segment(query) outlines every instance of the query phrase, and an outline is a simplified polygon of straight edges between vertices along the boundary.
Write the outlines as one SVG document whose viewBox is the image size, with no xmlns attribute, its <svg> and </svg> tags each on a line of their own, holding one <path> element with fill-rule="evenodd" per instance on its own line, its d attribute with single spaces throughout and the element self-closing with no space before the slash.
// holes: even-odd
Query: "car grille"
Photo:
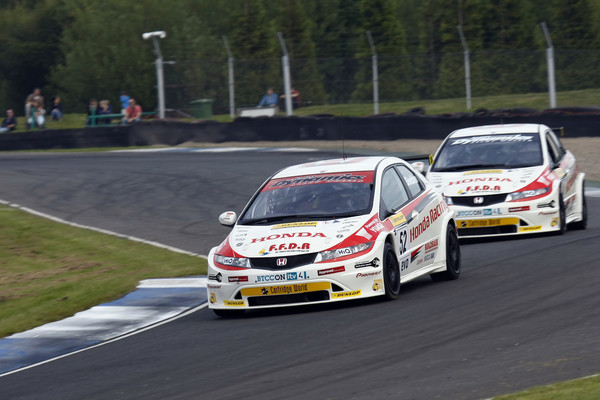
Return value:
<svg viewBox="0 0 600 400">
<path fill-rule="evenodd" d="M 467 228 L 459 228 L 458 233 L 459 237 L 468 236 L 489 235 L 506 234 L 510 234 L 517 233 L 517 225 L 504 225 L 502 226 L 487 227 Z"/>
<path fill-rule="evenodd" d="M 311 264 L 313 263 L 316 257 L 317 253 L 309 253 L 294 256 L 282 257 L 272 257 L 250 258 L 250 261 L 253 268 L 256 268 L 272 270 L 285 270 Z M 278 261 L 283 259 L 287 260 L 285 265 L 278 266 Z"/>
<path fill-rule="evenodd" d="M 498 195 L 474 196 L 463 196 L 451 197 L 453 204 L 459 206 L 476 207 L 487 206 L 504 202 L 506 199 L 507 194 L 496 194 Z M 483 200 L 481 202 L 475 203 L 475 198 Z"/>
<path fill-rule="evenodd" d="M 306 303 L 322 301 L 326 301 L 330 299 L 328 291 L 316 291 L 312 292 L 300 293 L 285 295 L 278 295 L 264 296 L 248 297 L 248 303 L 250 307 L 257 306 L 262 306 L 283 304 Z"/>
</svg>

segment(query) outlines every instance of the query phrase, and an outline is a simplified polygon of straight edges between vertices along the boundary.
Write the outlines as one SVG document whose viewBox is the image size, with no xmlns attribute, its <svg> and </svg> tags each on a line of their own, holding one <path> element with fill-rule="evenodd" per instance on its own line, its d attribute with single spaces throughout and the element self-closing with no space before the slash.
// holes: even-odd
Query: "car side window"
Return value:
<svg viewBox="0 0 600 400">
<path fill-rule="evenodd" d="M 385 171 L 382 178 L 381 193 L 380 215 L 381 219 L 386 219 L 390 212 L 394 212 L 397 210 L 410 199 L 410 197 L 399 176 L 395 169 L 391 168 Z"/>
<path fill-rule="evenodd" d="M 562 145 L 556 137 L 553 132 L 547 130 L 546 135 L 546 139 L 548 150 L 550 154 L 551 158 L 554 163 L 557 163 L 561 160 L 565 153 L 565 151 Z"/>
<path fill-rule="evenodd" d="M 426 188 L 423 183 L 409 168 L 404 165 L 397 165 L 396 168 L 400 174 L 407 186 L 411 196 L 411 198 L 414 198 Z"/>
</svg>

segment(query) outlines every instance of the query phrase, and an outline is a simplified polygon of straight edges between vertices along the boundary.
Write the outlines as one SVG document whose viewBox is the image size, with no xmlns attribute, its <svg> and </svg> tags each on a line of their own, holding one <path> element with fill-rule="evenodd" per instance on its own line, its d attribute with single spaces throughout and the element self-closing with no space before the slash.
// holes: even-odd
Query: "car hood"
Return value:
<svg viewBox="0 0 600 400">
<path fill-rule="evenodd" d="M 544 170 L 544 166 L 538 166 L 525 168 L 509 169 L 477 170 L 454 172 L 431 172 L 427 174 L 427 177 L 432 184 L 446 196 L 450 197 L 476 195 L 486 195 L 510 193 L 518 190 L 528 185 L 540 177 Z"/>
<path fill-rule="evenodd" d="M 365 215 L 361 216 L 323 221 L 306 221 L 257 226 L 253 225 L 236 225 L 228 237 L 228 244 L 234 252 L 243 257 L 287 256 L 324 251 L 340 244 L 345 241 L 364 242 L 373 236 L 365 233 L 361 238 L 355 237 L 364 230 L 363 226 L 379 222 L 376 216 Z M 369 232 L 373 232 L 370 228 Z"/>
</svg>

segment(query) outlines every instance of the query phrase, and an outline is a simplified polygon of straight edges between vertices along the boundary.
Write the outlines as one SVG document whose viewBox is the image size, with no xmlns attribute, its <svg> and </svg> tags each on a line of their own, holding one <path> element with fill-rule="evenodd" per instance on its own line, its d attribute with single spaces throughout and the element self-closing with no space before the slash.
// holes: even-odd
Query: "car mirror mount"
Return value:
<svg viewBox="0 0 600 400">
<path fill-rule="evenodd" d="M 233 227 L 237 220 L 237 216 L 236 212 L 232 211 L 226 211 L 220 215 L 218 219 L 220 224 L 229 227 Z"/>
</svg>

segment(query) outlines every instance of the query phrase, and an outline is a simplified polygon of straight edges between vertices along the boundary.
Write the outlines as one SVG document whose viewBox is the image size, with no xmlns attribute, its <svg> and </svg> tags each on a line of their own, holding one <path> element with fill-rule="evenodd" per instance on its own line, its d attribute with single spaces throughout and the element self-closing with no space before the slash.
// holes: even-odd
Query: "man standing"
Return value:
<svg viewBox="0 0 600 400">
<path fill-rule="evenodd" d="M 25 117 L 28 118 L 32 117 L 31 112 L 32 114 L 32 106 L 44 110 L 41 114 L 45 113 L 44 106 L 44 99 L 41 93 L 41 88 L 35 88 L 33 92 L 27 96 L 25 103 Z"/>
<path fill-rule="evenodd" d="M 0 128 L 0 133 L 3 133 L 11 131 L 15 129 L 17 125 L 17 121 L 13 110 L 9 109 L 8 111 L 7 109 L 7 117 L 4 119 Z"/>
<path fill-rule="evenodd" d="M 125 111 L 125 117 L 123 121 L 124 124 L 128 124 L 141 121 L 142 115 L 142 109 L 140 105 L 136 104 L 135 99 L 131 98 L 129 101 L 129 107 Z"/>
</svg>

